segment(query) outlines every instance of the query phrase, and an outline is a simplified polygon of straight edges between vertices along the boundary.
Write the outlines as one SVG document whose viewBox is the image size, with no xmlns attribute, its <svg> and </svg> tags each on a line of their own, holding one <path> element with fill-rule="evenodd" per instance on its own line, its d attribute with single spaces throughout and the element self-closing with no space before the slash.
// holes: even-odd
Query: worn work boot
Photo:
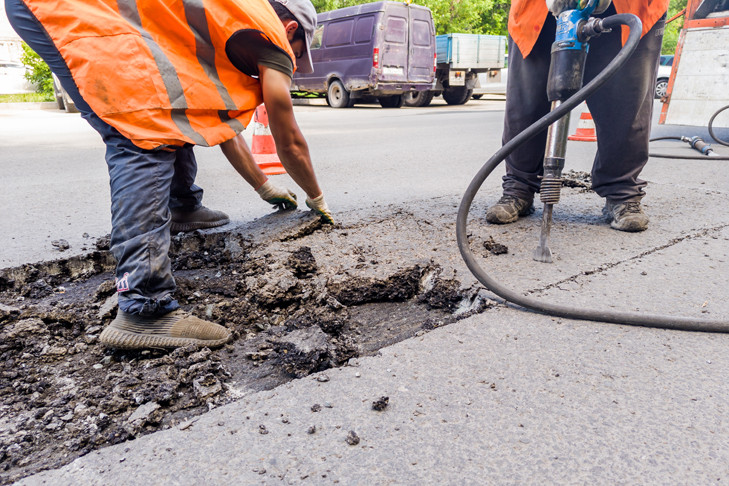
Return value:
<svg viewBox="0 0 729 486">
<path fill-rule="evenodd" d="M 530 214 L 534 211 L 533 204 L 533 197 L 529 199 L 524 199 L 511 195 L 503 195 L 497 203 L 487 209 L 486 214 L 486 219 L 489 223 L 500 224 L 505 224 L 517 221 L 519 217 Z"/>
<path fill-rule="evenodd" d="M 102 332 L 100 336 L 101 343 L 108 347 L 133 350 L 155 348 L 175 348 L 193 344 L 202 347 L 218 347 L 228 342 L 231 337 L 230 330 L 220 325 L 202 320 L 178 309 L 160 317 L 144 317 L 119 310 L 115 319 Z"/>
<path fill-rule="evenodd" d="M 220 226 L 226 224 L 230 221 L 228 215 L 220 211 L 212 210 L 203 206 L 191 212 L 187 212 L 176 209 L 171 209 L 172 219 L 170 230 L 173 233 L 183 232 Z"/>
<path fill-rule="evenodd" d="M 627 202 L 615 202 L 608 199 L 602 213 L 611 221 L 611 227 L 620 231 L 633 232 L 639 232 L 647 229 L 649 219 L 642 209 L 640 202 L 635 201 Z"/>
</svg>

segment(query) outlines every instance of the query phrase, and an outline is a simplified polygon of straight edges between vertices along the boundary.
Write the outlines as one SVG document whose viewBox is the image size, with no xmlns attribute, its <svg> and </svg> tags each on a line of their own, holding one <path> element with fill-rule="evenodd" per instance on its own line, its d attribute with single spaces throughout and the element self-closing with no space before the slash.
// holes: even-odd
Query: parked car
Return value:
<svg viewBox="0 0 729 486">
<path fill-rule="evenodd" d="M 382 107 L 399 108 L 403 103 L 403 94 L 413 91 L 423 91 L 432 88 L 434 81 L 435 53 L 435 31 L 431 11 L 426 7 L 391 1 L 384 1 L 344 8 L 318 14 L 318 23 L 311 46 L 311 53 L 314 72 L 309 74 L 295 73 L 290 91 L 325 95 L 329 105 L 336 108 L 350 107 L 359 100 L 363 101 L 375 97 Z"/>
<path fill-rule="evenodd" d="M 69 113 L 77 113 L 79 112 L 71 98 L 63 88 L 61 84 L 56 75 L 52 73 L 53 83 L 54 92 L 57 105 L 59 110 L 64 110 Z"/>
<path fill-rule="evenodd" d="M 672 67 L 674 56 L 672 55 L 661 55 L 660 57 L 656 80 L 655 91 L 655 98 L 661 98 L 667 94 L 667 89 Z"/>
<path fill-rule="evenodd" d="M 478 73 L 478 80 L 473 90 L 473 99 L 480 99 L 483 95 L 487 94 L 506 95 L 506 90 L 508 75 L 508 53 L 505 56 L 504 68 L 483 73 Z"/>
</svg>

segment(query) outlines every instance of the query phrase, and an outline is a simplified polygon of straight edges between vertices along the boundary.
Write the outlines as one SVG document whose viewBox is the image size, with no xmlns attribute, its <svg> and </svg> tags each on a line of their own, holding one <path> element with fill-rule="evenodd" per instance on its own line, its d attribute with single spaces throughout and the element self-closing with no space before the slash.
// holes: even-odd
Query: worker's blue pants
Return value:
<svg viewBox="0 0 729 486">
<path fill-rule="evenodd" d="M 116 278 L 120 310 L 146 316 L 162 315 L 179 307 L 172 295 L 176 288 L 169 258 L 171 209 L 194 210 L 201 206 L 202 190 L 194 184 L 197 167 L 191 145 L 174 151 L 140 149 L 97 116 L 82 97 L 65 62 L 42 25 L 20 0 L 5 0 L 6 12 L 13 27 L 29 46 L 45 60 L 86 120 L 101 136 L 106 146 L 106 159 L 110 176 L 112 224 L 111 250 L 117 261 Z"/>
<path fill-rule="evenodd" d="M 596 126 L 598 149 L 592 167 L 592 188 L 600 196 L 618 202 L 641 201 L 646 183 L 638 178 L 647 161 L 656 76 L 665 22 L 664 16 L 641 39 L 635 51 L 624 66 L 586 101 Z M 535 46 L 525 59 L 513 40 L 509 37 L 509 59 L 503 142 L 508 142 L 548 112 L 550 107 L 546 92 L 551 46 L 555 39 L 556 21 L 549 13 Z M 529 199 L 539 190 L 547 135 L 546 130 L 522 145 L 506 158 L 506 174 L 503 179 L 503 193 Z M 620 28 L 590 40 L 584 75 L 584 85 L 596 77 L 618 53 L 622 46 Z M 611 5 L 601 17 L 615 14 L 615 7 Z"/>
</svg>

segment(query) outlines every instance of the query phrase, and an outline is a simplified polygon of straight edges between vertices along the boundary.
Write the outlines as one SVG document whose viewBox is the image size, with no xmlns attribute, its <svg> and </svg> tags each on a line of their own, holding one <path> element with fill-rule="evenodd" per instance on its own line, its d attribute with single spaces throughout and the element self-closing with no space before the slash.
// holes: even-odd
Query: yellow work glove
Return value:
<svg viewBox="0 0 729 486">
<path fill-rule="evenodd" d="M 290 209 L 296 209 L 298 205 L 296 199 L 296 195 L 287 188 L 276 186 L 268 180 L 260 187 L 256 191 L 263 200 L 275 206 L 277 210 Z"/>
<path fill-rule="evenodd" d="M 318 197 L 313 199 L 307 197 L 306 201 L 306 205 L 311 209 L 320 215 L 323 222 L 329 224 L 335 224 L 331 213 L 326 203 L 323 194 Z"/>
</svg>

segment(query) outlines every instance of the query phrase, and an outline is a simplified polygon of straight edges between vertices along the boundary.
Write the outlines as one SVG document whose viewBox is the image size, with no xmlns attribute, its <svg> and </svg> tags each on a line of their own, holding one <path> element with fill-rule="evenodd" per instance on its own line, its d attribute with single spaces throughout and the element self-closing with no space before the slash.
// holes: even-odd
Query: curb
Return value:
<svg viewBox="0 0 729 486">
<path fill-rule="evenodd" d="M 49 102 L 24 102 L 4 103 L 0 103 L 0 111 L 19 110 L 30 110 L 34 109 L 51 110 L 58 110 L 58 106 L 56 102 L 53 101 Z"/>
<path fill-rule="evenodd" d="M 324 106 L 327 104 L 325 98 L 292 98 L 292 103 L 294 106 L 301 105 L 313 105 Z"/>
</svg>

